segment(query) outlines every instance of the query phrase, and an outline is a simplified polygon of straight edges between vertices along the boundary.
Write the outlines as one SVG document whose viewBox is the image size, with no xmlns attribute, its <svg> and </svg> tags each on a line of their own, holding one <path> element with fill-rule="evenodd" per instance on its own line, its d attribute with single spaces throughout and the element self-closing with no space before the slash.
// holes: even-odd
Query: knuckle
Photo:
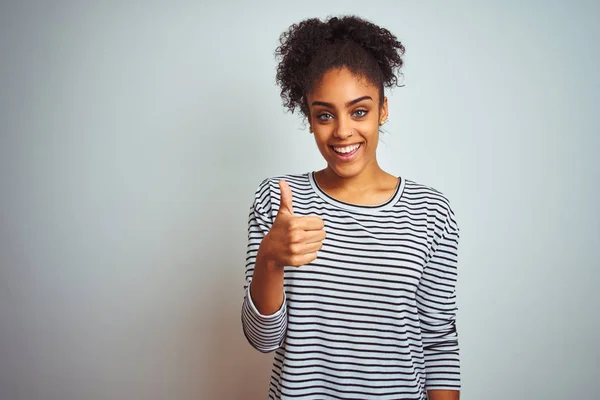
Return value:
<svg viewBox="0 0 600 400">
<path fill-rule="evenodd" d="M 288 226 L 290 229 L 291 230 L 296 230 L 298 227 L 298 220 L 299 219 L 291 217 L 288 222 Z"/>
<path fill-rule="evenodd" d="M 291 254 L 294 255 L 299 254 L 299 247 L 301 247 L 297 244 L 291 244 L 289 248 Z"/>
<path fill-rule="evenodd" d="M 293 230 L 290 234 L 290 239 L 292 243 L 297 243 L 302 241 L 302 234 L 301 232 L 297 230 Z"/>
<path fill-rule="evenodd" d="M 289 243 L 293 243 L 294 241 L 294 237 L 295 235 L 293 230 L 288 230 L 286 234 L 286 238 Z"/>
</svg>

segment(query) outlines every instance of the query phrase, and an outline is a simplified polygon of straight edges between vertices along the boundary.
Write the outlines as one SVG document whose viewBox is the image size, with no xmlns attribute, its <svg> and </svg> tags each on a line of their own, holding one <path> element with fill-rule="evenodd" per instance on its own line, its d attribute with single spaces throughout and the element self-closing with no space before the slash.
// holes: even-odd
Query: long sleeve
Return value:
<svg viewBox="0 0 600 400">
<path fill-rule="evenodd" d="M 422 333 L 426 374 L 426 390 L 460 390 L 460 371 L 458 337 L 455 323 L 457 310 L 455 292 L 457 277 L 457 269 L 459 230 L 452 211 L 449 207 L 442 226 L 434 235 L 432 252 L 424 270 L 417 292 L 417 304 Z"/>
<path fill-rule="evenodd" d="M 272 226 L 271 207 L 269 181 L 267 180 L 260 185 L 255 194 L 255 198 L 249 214 L 248 223 L 248 242 L 247 249 L 244 294 L 241 319 L 244 333 L 248 341 L 253 347 L 262 352 L 270 352 L 280 347 L 285 337 L 287 326 L 287 311 L 285 293 L 283 303 L 280 309 L 271 315 L 264 315 L 260 314 L 254 304 L 250 295 L 250 288 L 258 250 L 261 242 Z"/>
</svg>

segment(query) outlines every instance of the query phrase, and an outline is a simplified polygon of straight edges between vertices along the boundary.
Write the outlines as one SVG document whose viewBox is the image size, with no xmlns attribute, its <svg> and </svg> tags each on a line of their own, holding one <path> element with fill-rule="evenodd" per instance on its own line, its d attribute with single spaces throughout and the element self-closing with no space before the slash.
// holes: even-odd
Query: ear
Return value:
<svg viewBox="0 0 600 400">
<path fill-rule="evenodd" d="M 383 125 L 387 121 L 389 116 L 388 111 L 388 101 L 387 97 L 383 97 L 383 102 L 380 108 L 379 119 L 379 125 Z"/>
</svg>

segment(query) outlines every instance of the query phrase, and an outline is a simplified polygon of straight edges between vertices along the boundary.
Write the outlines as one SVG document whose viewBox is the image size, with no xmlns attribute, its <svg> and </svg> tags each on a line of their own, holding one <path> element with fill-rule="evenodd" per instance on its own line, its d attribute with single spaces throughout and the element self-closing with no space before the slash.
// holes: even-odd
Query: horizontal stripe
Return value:
<svg viewBox="0 0 600 400">
<path fill-rule="evenodd" d="M 261 352 L 275 351 L 268 399 L 425 399 L 427 389 L 460 390 L 459 349 L 455 323 L 456 313 L 455 291 L 456 287 L 459 229 L 448 199 L 434 189 L 401 178 L 394 194 L 388 201 L 376 206 L 353 205 L 333 199 L 319 188 L 312 174 L 282 176 L 265 180 L 258 186 L 248 218 L 248 246 L 245 263 L 245 294 L 242 309 L 242 328 L 249 343 Z M 324 220 L 327 236 L 315 262 L 301 267 L 284 267 L 284 304 L 274 315 L 260 315 L 253 304 L 249 291 L 259 245 L 276 218 L 280 202 L 279 179 L 285 179 L 292 189 L 294 214 L 300 216 L 318 216 Z"/>
</svg>

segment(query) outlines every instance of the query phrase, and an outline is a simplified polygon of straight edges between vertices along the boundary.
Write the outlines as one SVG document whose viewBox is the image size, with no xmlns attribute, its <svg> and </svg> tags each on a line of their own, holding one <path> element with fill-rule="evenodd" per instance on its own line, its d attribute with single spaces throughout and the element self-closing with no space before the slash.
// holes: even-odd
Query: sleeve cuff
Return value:
<svg viewBox="0 0 600 400">
<path fill-rule="evenodd" d="M 247 289 L 247 296 L 248 304 L 252 313 L 260 319 L 264 321 L 268 321 L 276 319 L 282 315 L 285 311 L 286 307 L 285 308 L 287 298 L 284 290 L 283 294 L 283 299 L 282 303 L 280 307 L 277 311 L 272 314 L 268 315 L 261 314 L 257 309 L 252 299 L 250 290 L 251 282 Z"/>
</svg>

